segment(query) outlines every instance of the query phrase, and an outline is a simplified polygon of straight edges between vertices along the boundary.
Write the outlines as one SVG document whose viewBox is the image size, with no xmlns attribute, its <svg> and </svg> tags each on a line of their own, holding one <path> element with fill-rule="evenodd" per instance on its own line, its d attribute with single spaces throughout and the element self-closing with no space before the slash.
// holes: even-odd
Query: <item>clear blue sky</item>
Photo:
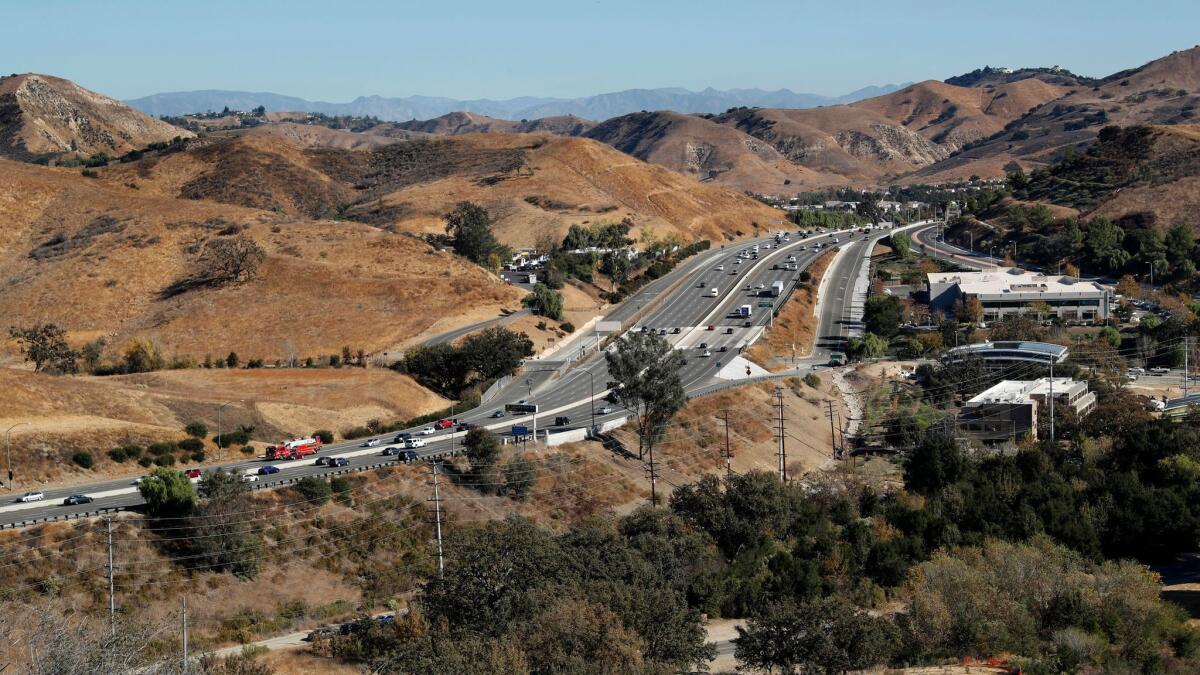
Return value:
<svg viewBox="0 0 1200 675">
<path fill-rule="evenodd" d="M 1064 0 L 939 0 L 874 2 L 850 0 L 588 0 L 584 1 L 370 0 L 277 1 L 179 0 L 9 0 L 3 3 L 0 45 L 0 71 L 53 73 L 120 99 L 160 92 L 199 89 L 267 91 L 338 102 L 363 94 L 502 98 L 520 95 L 571 97 L 638 87 L 790 88 L 796 91 L 836 95 L 867 85 L 948 77 L 984 65 L 1061 65 L 1081 74 L 1101 76 L 1200 42 L 1200 1 Z"/>
</svg>

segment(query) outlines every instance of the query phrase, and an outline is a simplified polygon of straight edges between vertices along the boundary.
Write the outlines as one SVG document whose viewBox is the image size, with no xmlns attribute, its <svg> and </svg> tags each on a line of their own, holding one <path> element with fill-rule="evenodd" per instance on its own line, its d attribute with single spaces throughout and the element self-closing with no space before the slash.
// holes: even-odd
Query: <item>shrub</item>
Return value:
<svg viewBox="0 0 1200 675">
<path fill-rule="evenodd" d="M 218 445 L 223 448 L 235 445 L 245 445 L 249 440 L 249 434 L 243 430 L 233 430 L 235 431 L 222 432 L 219 438 Z"/>
<path fill-rule="evenodd" d="M 193 453 L 202 452 L 204 448 L 204 442 L 198 438 L 194 437 L 190 437 L 178 442 L 178 447 L 185 451 Z"/>
<path fill-rule="evenodd" d="M 819 388 L 822 382 L 821 378 L 815 373 L 810 372 L 803 377 L 804 383 L 813 388 Z"/>
<path fill-rule="evenodd" d="M 125 461 L 129 458 L 126 454 L 124 448 L 120 447 L 116 448 L 113 448 L 107 451 L 107 455 L 112 461 L 120 463 Z"/>
<path fill-rule="evenodd" d="M 203 463 L 206 459 L 206 454 L 202 449 L 201 451 L 193 452 L 190 456 L 190 460 L 195 463 Z"/>
<path fill-rule="evenodd" d="M 159 442 L 148 445 L 148 451 L 155 456 L 163 456 L 175 452 L 179 447 L 173 442 Z"/>
<path fill-rule="evenodd" d="M 331 480 L 329 484 L 332 492 L 338 502 L 348 506 L 352 505 L 351 488 L 351 484 L 349 480 L 338 477 Z"/>
<path fill-rule="evenodd" d="M 560 324 L 560 328 L 567 333 L 573 333 L 575 330 L 575 326 L 570 322 L 564 322 Z"/>
<path fill-rule="evenodd" d="M 320 443 L 327 444 L 332 443 L 334 439 L 334 435 L 332 431 L 324 429 L 321 429 L 313 432 L 312 436 L 322 442 Z"/>
<path fill-rule="evenodd" d="M 247 445 L 243 445 L 240 449 L 241 452 L 246 455 L 251 455 L 255 454 L 255 450 L 253 446 Z"/>
<path fill-rule="evenodd" d="M 313 476 L 309 476 L 302 479 L 295 487 L 296 491 L 302 496 L 304 500 L 318 506 L 326 504 L 329 500 L 333 491 L 329 482 L 321 478 Z"/>
<path fill-rule="evenodd" d="M 176 459 L 174 455 L 165 454 L 159 456 L 154 459 L 154 464 L 155 464 L 161 467 L 168 467 L 176 465 Z"/>
<path fill-rule="evenodd" d="M 72 455 L 72 461 L 77 465 L 85 469 L 91 469 L 94 465 L 95 461 L 94 457 L 90 451 L 78 451 Z"/>
<path fill-rule="evenodd" d="M 138 464 L 143 467 L 148 467 L 153 464 L 153 460 L 147 456 L 143 456 L 138 459 Z"/>
<path fill-rule="evenodd" d="M 194 421 L 185 426 L 185 431 L 188 435 L 198 439 L 203 439 L 207 437 L 208 433 L 208 427 L 203 423 L 198 421 Z"/>
</svg>

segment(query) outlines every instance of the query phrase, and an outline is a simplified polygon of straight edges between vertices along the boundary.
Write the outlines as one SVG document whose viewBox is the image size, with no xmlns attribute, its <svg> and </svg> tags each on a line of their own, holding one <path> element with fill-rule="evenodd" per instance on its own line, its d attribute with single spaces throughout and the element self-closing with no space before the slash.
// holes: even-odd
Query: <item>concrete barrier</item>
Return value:
<svg viewBox="0 0 1200 675">
<path fill-rule="evenodd" d="M 599 424 L 592 428 L 592 435 L 601 435 L 625 425 L 629 419 L 628 415 L 607 421 Z"/>
<path fill-rule="evenodd" d="M 553 446 L 573 442 L 579 442 L 585 440 L 588 436 L 588 429 L 583 428 L 548 434 L 545 439 L 546 446 Z"/>
</svg>

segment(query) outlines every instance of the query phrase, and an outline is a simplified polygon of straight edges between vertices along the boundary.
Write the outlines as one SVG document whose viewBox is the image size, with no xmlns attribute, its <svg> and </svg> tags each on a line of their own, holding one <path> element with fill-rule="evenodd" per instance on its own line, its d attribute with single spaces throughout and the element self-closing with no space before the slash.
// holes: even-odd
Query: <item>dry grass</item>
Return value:
<svg viewBox="0 0 1200 675">
<path fill-rule="evenodd" d="M 814 313 L 817 300 L 817 291 L 824 273 L 836 254 L 834 250 L 822 255 L 807 268 L 811 276 L 810 281 L 795 290 L 776 318 L 774 324 L 748 352 L 747 357 L 773 371 L 783 370 L 787 367 L 795 346 L 795 355 L 799 357 L 809 355 L 813 347 L 819 322 Z"/>
</svg>

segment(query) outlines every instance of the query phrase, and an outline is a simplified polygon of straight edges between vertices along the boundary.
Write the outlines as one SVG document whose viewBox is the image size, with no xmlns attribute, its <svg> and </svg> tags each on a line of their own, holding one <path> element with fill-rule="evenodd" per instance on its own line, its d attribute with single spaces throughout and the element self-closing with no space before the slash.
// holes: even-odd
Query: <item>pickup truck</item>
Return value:
<svg viewBox="0 0 1200 675">
<path fill-rule="evenodd" d="M 457 419 L 444 419 L 442 420 L 438 420 L 434 425 L 437 429 L 442 430 L 447 429 L 457 424 Z"/>
</svg>

